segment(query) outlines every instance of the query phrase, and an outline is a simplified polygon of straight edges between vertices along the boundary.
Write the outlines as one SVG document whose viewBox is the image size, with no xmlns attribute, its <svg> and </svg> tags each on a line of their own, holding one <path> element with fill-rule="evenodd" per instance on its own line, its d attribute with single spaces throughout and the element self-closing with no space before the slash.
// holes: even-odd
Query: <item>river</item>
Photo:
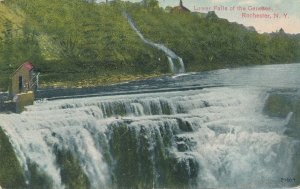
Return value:
<svg viewBox="0 0 300 189">
<path fill-rule="evenodd" d="M 219 70 L 199 73 L 189 73 L 89 89 L 56 89 L 39 91 L 39 100 L 20 114 L 0 114 L 0 125 L 9 139 L 15 153 L 22 167 L 27 185 L 30 186 L 32 181 L 30 167 L 34 164 L 37 172 L 47 178 L 48 188 L 71 188 L 70 181 L 82 181 L 79 188 L 90 188 L 94 189 L 111 188 L 288 188 L 300 185 L 299 141 L 300 85 L 300 64 L 258 66 Z"/>
</svg>

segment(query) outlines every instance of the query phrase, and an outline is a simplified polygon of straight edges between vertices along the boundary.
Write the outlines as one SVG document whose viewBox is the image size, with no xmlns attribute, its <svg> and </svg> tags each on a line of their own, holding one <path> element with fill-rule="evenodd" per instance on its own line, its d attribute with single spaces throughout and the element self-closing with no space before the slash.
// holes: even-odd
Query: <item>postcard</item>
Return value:
<svg viewBox="0 0 300 189">
<path fill-rule="evenodd" d="M 300 188 L 300 0 L 125 0 L 57 0 L 53 1 L 39 0 L 0 0 L 0 189 L 170 189 L 216 189 L 227 188 L 234 189 L 291 188 Z"/>
</svg>

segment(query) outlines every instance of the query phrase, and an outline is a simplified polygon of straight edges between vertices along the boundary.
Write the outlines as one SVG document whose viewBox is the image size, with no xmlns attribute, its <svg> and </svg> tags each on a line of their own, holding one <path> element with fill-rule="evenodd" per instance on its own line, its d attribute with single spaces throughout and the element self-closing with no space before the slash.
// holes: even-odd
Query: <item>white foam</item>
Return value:
<svg viewBox="0 0 300 189">
<path fill-rule="evenodd" d="M 199 187 L 238 187 L 242 186 L 267 187 L 282 187 L 275 178 L 290 176 L 294 169 L 292 164 L 293 144 L 289 139 L 283 135 L 285 125 L 291 115 L 284 119 L 274 119 L 264 115 L 262 111 L 266 94 L 262 89 L 250 88 L 213 88 L 201 90 L 164 93 L 129 95 L 122 95 L 110 97 L 97 97 L 39 102 L 32 106 L 28 107 L 28 111 L 21 114 L 0 115 L 0 125 L 8 135 L 16 153 L 26 171 L 26 158 L 34 162 L 53 179 L 56 188 L 63 188 L 61 181 L 59 168 L 55 162 L 55 155 L 53 151 L 53 146 L 69 150 L 79 161 L 83 171 L 87 174 L 93 188 L 100 188 L 109 187 L 111 182 L 109 176 L 112 170 L 105 162 L 97 136 L 107 136 L 108 126 L 113 126 L 119 123 L 127 123 L 138 130 L 141 126 L 158 131 L 160 126 L 176 129 L 178 137 L 184 137 L 196 143 L 189 152 L 178 152 L 175 145 L 171 150 L 178 158 L 195 157 L 200 166 L 198 181 Z M 181 131 L 178 124 L 178 119 L 188 123 L 193 131 Z M 262 178 L 268 182 L 261 182 Z"/>
</svg>

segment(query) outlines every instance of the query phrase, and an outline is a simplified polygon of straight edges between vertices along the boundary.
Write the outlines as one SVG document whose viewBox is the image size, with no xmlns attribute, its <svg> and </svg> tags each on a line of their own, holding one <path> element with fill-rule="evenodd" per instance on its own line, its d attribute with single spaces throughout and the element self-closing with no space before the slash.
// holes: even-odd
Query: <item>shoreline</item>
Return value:
<svg viewBox="0 0 300 189">
<path fill-rule="evenodd" d="M 41 76 L 39 87 L 41 89 L 78 89 L 89 88 L 102 87 L 121 84 L 128 82 L 145 80 L 150 79 L 157 78 L 165 76 L 172 76 L 177 75 L 171 72 L 167 73 L 162 73 L 154 72 L 156 73 L 142 74 L 116 73 L 109 73 L 106 75 L 85 75 L 86 73 L 71 74 L 71 79 L 67 80 L 55 81 L 43 81 L 43 77 L 51 77 L 52 79 L 55 74 L 46 74 Z M 225 69 L 232 69 L 246 67 L 269 65 L 277 65 L 276 63 L 274 64 L 265 64 L 259 65 L 255 64 L 249 65 L 224 66 L 218 65 L 214 65 L 213 67 L 207 68 L 194 69 L 188 70 L 183 74 L 195 72 L 204 72 L 215 71 Z M 292 63 L 281 63 L 284 64 L 294 64 Z M 75 76 L 79 76 L 80 80 Z"/>
<path fill-rule="evenodd" d="M 128 74 L 124 73 L 120 74 L 121 73 L 112 74 L 114 73 L 109 73 L 105 75 L 101 74 L 97 75 L 93 74 L 87 76 L 86 73 L 78 73 L 69 75 L 67 78 L 61 79 L 57 79 L 65 73 L 53 74 L 42 74 L 40 78 L 41 83 L 39 85 L 39 89 L 43 90 L 60 89 L 87 89 L 100 87 L 104 87 L 116 85 L 123 84 L 128 82 L 139 81 L 167 76 L 172 76 L 177 75 L 172 73 L 161 73 L 155 72 L 157 73 L 141 74 Z M 257 64 L 238 66 L 219 66 L 211 67 L 211 69 L 196 69 L 188 70 L 185 74 L 194 72 L 204 72 L 215 71 L 225 69 L 233 69 L 245 67 L 251 67 L 262 66 L 288 64 L 300 64 L 295 62 L 293 63 L 284 63 L 276 64 L 278 63 L 257 65 Z M 4 94 L 9 92 L 2 87 L 0 87 L 0 94 Z M 56 77 L 56 81 L 55 80 Z"/>
<path fill-rule="evenodd" d="M 75 81 L 67 80 L 69 81 L 54 81 L 44 82 L 46 81 L 40 83 L 39 88 L 44 90 L 51 89 L 80 89 L 87 88 L 102 87 L 116 85 L 134 81 L 138 81 L 156 78 L 164 76 L 173 75 L 171 74 L 154 73 L 150 74 L 139 74 L 135 75 L 131 74 L 118 74 L 110 76 L 97 76 L 93 78 L 85 78 L 81 80 Z"/>
</svg>

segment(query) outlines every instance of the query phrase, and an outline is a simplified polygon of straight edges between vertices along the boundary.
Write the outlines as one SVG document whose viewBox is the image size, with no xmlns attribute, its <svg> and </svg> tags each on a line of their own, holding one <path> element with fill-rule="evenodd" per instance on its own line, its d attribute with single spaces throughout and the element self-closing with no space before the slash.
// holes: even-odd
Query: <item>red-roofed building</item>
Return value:
<svg viewBox="0 0 300 189">
<path fill-rule="evenodd" d="M 36 77 L 34 73 L 34 68 L 31 62 L 24 62 L 11 76 L 11 82 L 10 91 L 10 96 L 13 97 L 17 94 L 22 93 L 29 91 L 34 91 L 37 85 L 36 81 Z"/>
</svg>

